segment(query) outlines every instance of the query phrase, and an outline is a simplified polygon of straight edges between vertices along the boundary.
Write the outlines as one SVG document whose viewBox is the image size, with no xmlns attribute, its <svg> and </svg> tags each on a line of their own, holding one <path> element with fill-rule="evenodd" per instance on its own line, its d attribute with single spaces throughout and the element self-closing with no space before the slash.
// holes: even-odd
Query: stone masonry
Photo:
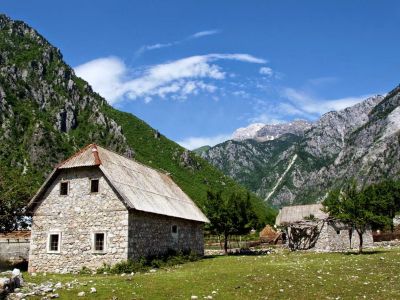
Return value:
<svg viewBox="0 0 400 300">
<path fill-rule="evenodd" d="M 129 214 L 127 209 L 97 168 L 76 168 L 63 170 L 45 193 L 43 202 L 38 207 L 33 217 L 31 244 L 29 259 L 29 272 L 59 272 L 63 273 L 77 271 L 84 266 L 95 269 L 103 265 L 103 263 L 112 264 L 128 258 L 128 224 Z M 96 232 L 106 232 L 106 250 L 104 254 L 95 254 L 92 248 L 93 240 L 92 235 Z M 48 234 L 51 232 L 61 233 L 60 253 L 48 253 L 47 248 Z M 90 178 L 99 178 L 99 192 L 94 194 L 90 193 Z M 63 179 L 69 181 L 69 192 L 67 196 L 60 196 L 60 183 Z"/>
<path fill-rule="evenodd" d="M 44 194 L 42 202 L 38 206 L 33 216 L 31 244 L 29 259 L 29 272 L 46 272 L 65 273 L 78 271 L 84 266 L 94 270 L 100 267 L 105 263 L 112 265 L 118 262 L 153 255 L 162 254 L 171 249 L 176 251 L 191 250 L 203 256 L 203 223 L 151 213 L 128 209 L 98 167 L 78 167 L 80 168 L 63 169 Z M 59 253 L 48 253 L 48 238 L 50 233 L 60 233 L 61 239 Z M 93 248 L 94 233 L 105 233 L 106 246 L 104 253 L 94 253 Z M 90 193 L 90 179 L 99 179 L 99 193 Z M 68 195 L 60 196 L 60 185 L 61 181 L 69 181 Z M 176 233 L 171 229 L 176 225 Z"/>
<path fill-rule="evenodd" d="M 169 250 L 182 251 L 192 251 L 200 255 L 204 255 L 203 227 L 202 223 L 190 221 L 182 219 L 136 211 L 130 212 L 129 223 L 129 250 L 128 254 L 129 258 L 134 259 L 149 255 L 156 255 L 165 253 Z M 172 229 L 173 225 L 177 226 L 177 232 L 173 234 Z"/>
</svg>

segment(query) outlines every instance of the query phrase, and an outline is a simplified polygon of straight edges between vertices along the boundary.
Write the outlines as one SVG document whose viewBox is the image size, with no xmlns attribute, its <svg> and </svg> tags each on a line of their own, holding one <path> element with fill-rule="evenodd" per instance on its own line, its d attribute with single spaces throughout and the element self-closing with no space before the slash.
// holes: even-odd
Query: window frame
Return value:
<svg viewBox="0 0 400 300">
<path fill-rule="evenodd" d="M 178 225 L 174 224 L 172 225 L 171 226 L 171 235 L 176 238 L 176 236 L 177 238 L 179 233 L 179 229 Z M 174 232 L 174 228 L 176 228 L 176 232 Z"/>
<path fill-rule="evenodd" d="M 52 254 L 60 254 L 61 252 L 61 245 L 62 233 L 59 231 L 50 231 L 52 232 L 48 232 L 47 239 L 47 253 Z M 56 234 L 58 237 L 58 239 L 57 250 L 51 250 L 51 236 L 55 236 Z"/>
<path fill-rule="evenodd" d="M 100 179 L 98 178 L 91 178 L 89 179 L 90 183 L 90 194 L 96 194 L 100 192 Z M 98 184 L 97 182 L 97 191 L 95 192 L 92 191 L 92 181 L 95 181 L 93 180 L 97 180 Z"/>
<path fill-rule="evenodd" d="M 92 233 L 92 239 L 91 237 L 92 243 L 92 253 L 97 254 L 106 254 L 107 252 L 107 232 L 105 231 L 96 231 Z M 102 234 L 104 235 L 103 250 L 96 250 L 96 235 L 99 235 L 97 234 Z"/>
<path fill-rule="evenodd" d="M 59 195 L 62 196 L 67 196 L 69 195 L 70 187 L 70 181 L 66 180 L 62 180 L 61 182 L 60 180 L 59 187 Z M 66 194 L 62 194 L 62 184 L 67 184 L 67 190 Z"/>
</svg>

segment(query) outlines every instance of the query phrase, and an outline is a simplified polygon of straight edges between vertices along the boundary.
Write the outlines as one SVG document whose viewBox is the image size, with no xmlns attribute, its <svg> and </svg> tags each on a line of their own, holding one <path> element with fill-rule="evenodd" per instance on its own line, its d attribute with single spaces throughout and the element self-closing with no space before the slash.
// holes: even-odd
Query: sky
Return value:
<svg viewBox="0 0 400 300">
<path fill-rule="evenodd" d="M 74 68 L 76 74 L 89 82 L 98 93 L 105 97 L 110 104 L 119 109 L 134 114 L 171 139 L 190 149 L 205 145 L 213 145 L 228 139 L 236 129 L 254 123 L 278 123 L 301 119 L 314 121 L 327 111 L 343 109 L 373 95 L 386 93 L 399 84 L 400 57 L 399 53 L 400 1 L 376 0 L 238 1 L 224 0 L 138 1 L 45 1 L 1 0 L 0 11 L 12 18 L 26 22 L 37 30 L 62 52 L 66 63 Z"/>
</svg>

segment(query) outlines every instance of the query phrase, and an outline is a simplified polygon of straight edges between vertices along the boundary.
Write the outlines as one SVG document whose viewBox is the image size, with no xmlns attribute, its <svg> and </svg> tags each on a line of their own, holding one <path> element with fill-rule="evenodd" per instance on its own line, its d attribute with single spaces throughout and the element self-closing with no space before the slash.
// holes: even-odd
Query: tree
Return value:
<svg viewBox="0 0 400 300">
<path fill-rule="evenodd" d="M 207 199 L 205 205 L 205 211 L 207 216 L 210 221 L 208 228 L 212 233 L 224 236 L 224 247 L 225 255 L 228 251 L 228 241 L 230 236 L 236 234 L 247 234 L 255 225 L 257 227 L 258 219 L 252 207 L 249 194 L 247 193 L 245 197 L 237 193 L 233 193 L 228 197 L 222 197 L 221 192 L 213 193 L 209 191 L 207 193 Z"/>
<path fill-rule="evenodd" d="M 323 202 L 326 212 L 332 217 L 345 223 L 353 226 L 359 237 L 359 253 L 362 253 L 363 241 L 363 235 L 371 224 L 374 224 L 381 226 L 387 226 L 392 220 L 386 211 L 382 212 L 376 210 L 377 199 L 370 197 L 369 193 L 366 193 L 365 190 L 358 191 L 355 180 L 346 186 L 341 190 L 335 190 L 330 192 L 328 196 Z"/>
<path fill-rule="evenodd" d="M 4 168 L 0 167 L 0 232 L 7 232 L 19 229 L 25 229 L 28 225 L 28 220 L 25 214 L 24 208 L 32 194 L 32 187 L 37 182 L 33 181 L 33 176 L 25 175 L 21 175 L 21 171 L 15 170 L 4 173 Z"/>
</svg>

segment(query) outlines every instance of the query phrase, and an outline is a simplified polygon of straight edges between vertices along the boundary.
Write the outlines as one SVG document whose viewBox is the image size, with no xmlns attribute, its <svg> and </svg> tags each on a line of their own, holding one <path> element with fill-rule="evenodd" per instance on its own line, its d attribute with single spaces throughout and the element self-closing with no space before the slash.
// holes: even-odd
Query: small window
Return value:
<svg viewBox="0 0 400 300">
<path fill-rule="evenodd" d="M 340 230 L 336 230 L 336 233 L 339 234 L 340 234 Z"/>
<path fill-rule="evenodd" d="M 173 234 L 177 234 L 178 233 L 178 229 L 177 225 L 172 225 L 171 229 L 171 233 Z"/>
<path fill-rule="evenodd" d="M 95 233 L 94 236 L 94 251 L 97 252 L 104 252 L 105 250 L 105 233 Z"/>
<path fill-rule="evenodd" d="M 99 179 L 92 179 L 91 182 L 91 193 L 97 193 L 99 190 Z"/>
<path fill-rule="evenodd" d="M 61 237 L 60 233 L 51 233 L 49 234 L 48 243 L 48 252 L 59 253 L 60 251 L 60 247 Z"/>
<path fill-rule="evenodd" d="M 60 185 L 60 195 L 68 195 L 68 184 L 69 186 L 68 182 L 61 182 Z"/>
</svg>

